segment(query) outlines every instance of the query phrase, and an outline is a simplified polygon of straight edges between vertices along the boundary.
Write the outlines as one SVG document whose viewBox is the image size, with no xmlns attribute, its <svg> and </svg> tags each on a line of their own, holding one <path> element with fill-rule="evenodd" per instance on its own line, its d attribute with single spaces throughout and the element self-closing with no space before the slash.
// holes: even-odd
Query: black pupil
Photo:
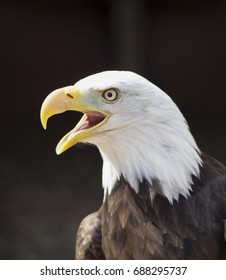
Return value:
<svg viewBox="0 0 226 280">
<path fill-rule="evenodd" d="M 108 92 L 107 95 L 109 98 L 112 98 L 113 95 L 112 92 Z"/>
</svg>

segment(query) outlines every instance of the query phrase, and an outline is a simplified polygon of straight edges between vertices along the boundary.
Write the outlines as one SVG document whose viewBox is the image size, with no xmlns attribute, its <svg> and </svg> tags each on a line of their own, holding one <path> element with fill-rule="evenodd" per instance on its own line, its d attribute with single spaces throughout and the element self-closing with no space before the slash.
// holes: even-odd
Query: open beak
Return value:
<svg viewBox="0 0 226 280">
<path fill-rule="evenodd" d="M 53 115 L 62 113 L 69 110 L 85 113 L 81 119 L 75 127 L 61 139 L 56 148 L 56 153 L 61 154 L 72 146 L 79 142 L 83 142 L 84 139 L 88 138 L 97 134 L 96 129 L 106 122 L 109 116 L 107 113 L 95 108 L 89 104 L 82 102 L 82 97 L 80 91 L 73 86 L 68 86 L 54 91 L 47 96 L 42 105 L 40 115 L 42 125 L 46 130 L 48 119 Z"/>
</svg>

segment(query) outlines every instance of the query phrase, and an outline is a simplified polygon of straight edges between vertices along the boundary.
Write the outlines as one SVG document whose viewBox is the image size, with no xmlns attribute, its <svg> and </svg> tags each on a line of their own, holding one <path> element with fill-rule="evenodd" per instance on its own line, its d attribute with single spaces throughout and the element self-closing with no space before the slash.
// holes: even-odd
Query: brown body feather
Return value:
<svg viewBox="0 0 226 280">
<path fill-rule="evenodd" d="M 116 183 L 110 195 L 107 195 L 105 201 L 99 211 L 88 216 L 82 221 L 77 234 L 76 247 L 76 259 L 226 259 L 226 168 L 220 163 L 208 156 L 202 155 L 203 165 L 201 168 L 200 178 L 193 178 L 193 182 L 192 191 L 187 199 L 182 196 L 171 205 L 163 195 L 158 181 L 153 181 L 151 186 L 146 180 L 141 184 L 140 189 L 138 194 L 128 185 L 123 178 Z M 152 202 L 150 198 L 150 188 L 153 188 L 157 193 Z"/>
</svg>

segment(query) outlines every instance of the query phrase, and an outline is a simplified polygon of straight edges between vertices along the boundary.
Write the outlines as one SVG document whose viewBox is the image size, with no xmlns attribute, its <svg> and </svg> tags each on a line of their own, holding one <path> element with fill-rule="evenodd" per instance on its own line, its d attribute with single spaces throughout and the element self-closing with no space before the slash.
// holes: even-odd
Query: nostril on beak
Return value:
<svg viewBox="0 0 226 280">
<path fill-rule="evenodd" d="M 71 94 L 67 93 L 66 92 L 66 96 L 70 99 L 73 100 L 74 98 Z"/>
</svg>

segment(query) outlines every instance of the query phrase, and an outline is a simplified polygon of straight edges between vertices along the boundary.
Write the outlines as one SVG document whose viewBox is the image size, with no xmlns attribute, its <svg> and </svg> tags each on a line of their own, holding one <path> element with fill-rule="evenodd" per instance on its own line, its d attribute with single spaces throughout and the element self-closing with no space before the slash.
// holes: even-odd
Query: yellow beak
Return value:
<svg viewBox="0 0 226 280">
<path fill-rule="evenodd" d="M 83 100 L 81 93 L 73 86 L 68 86 L 54 91 L 47 96 L 42 105 L 40 115 L 42 125 L 46 130 L 48 119 L 53 115 L 62 113 L 69 110 L 79 111 L 84 113 L 83 117 L 75 127 L 61 139 L 56 148 L 56 153 L 60 154 L 68 149 L 72 146 L 79 142 L 84 142 L 83 140 L 97 134 L 95 129 L 105 123 L 109 116 L 107 113 L 94 107 Z"/>
<path fill-rule="evenodd" d="M 48 128 L 47 127 L 47 122 L 50 117 L 56 114 L 59 114 L 71 109 L 73 106 L 72 99 L 75 98 L 79 94 L 75 91 L 73 86 L 69 86 L 64 88 L 55 90 L 47 96 L 42 105 L 41 110 L 40 116 L 41 118 L 41 122 L 44 129 Z"/>
</svg>

